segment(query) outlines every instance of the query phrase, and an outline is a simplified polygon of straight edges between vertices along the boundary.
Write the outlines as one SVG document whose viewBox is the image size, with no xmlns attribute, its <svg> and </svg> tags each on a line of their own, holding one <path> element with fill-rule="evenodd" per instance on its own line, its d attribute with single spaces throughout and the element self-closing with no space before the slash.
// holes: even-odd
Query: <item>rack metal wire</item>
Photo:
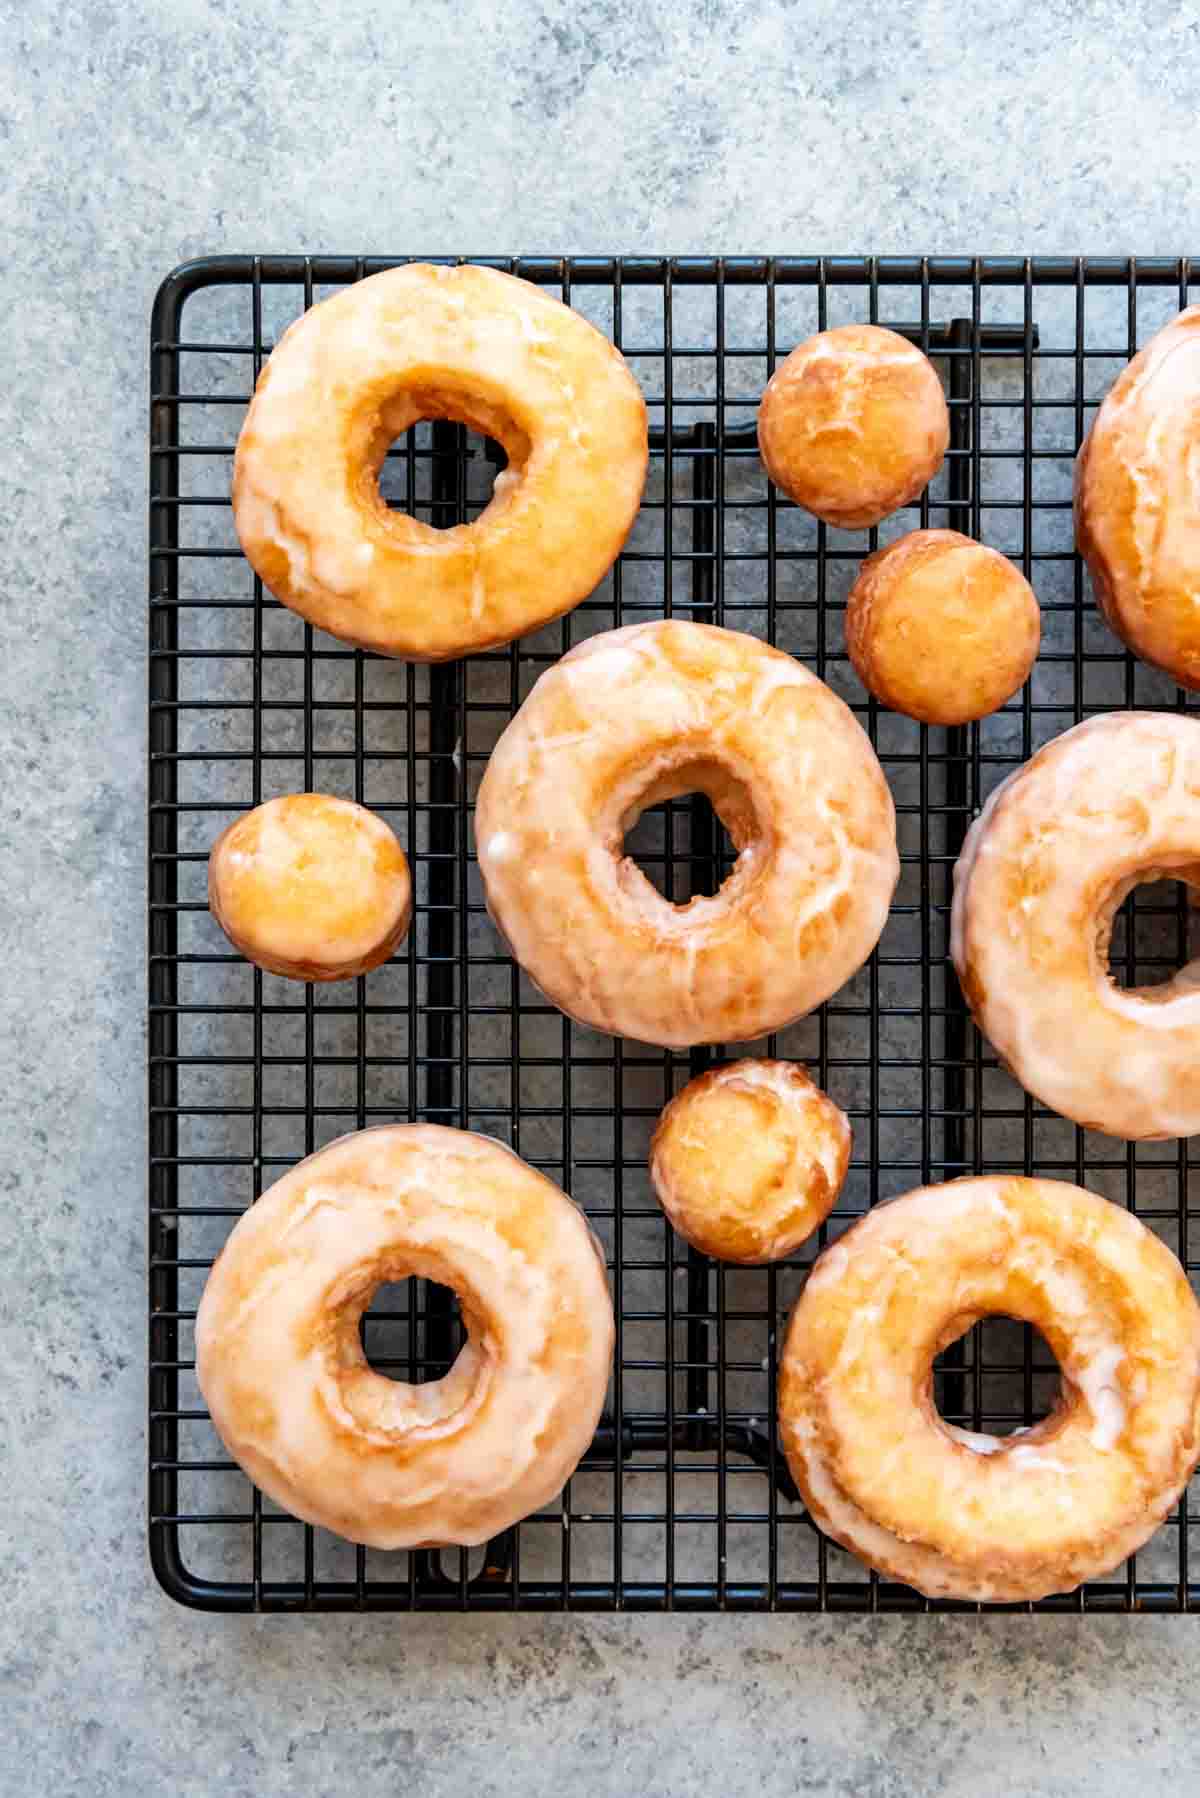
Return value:
<svg viewBox="0 0 1200 1798">
<path fill-rule="evenodd" d="M 1071 540 L 1071 464 L 1095 405 L 1132 350 L 1190 297 L 1189 260 L 998 258 L 480 258 L 553 289 L 618 341 L 650 403 L 652 462 L 640 521 L 611 577 L 568 618 L 503 650 L 428 670 L 350 651 L 278 606 L 240 557 L 228 505 L 232 450 L 253 382 L 281 329 L 327 291 L 408 258 L 225 256 L 184 264 L 159 289 L 151 329 L 149 675 L 149 1534 L 155 1573 L 181 1603 L 214 1610 L 773 1609 L 811 1611 L 955 1610 L 871 1575 L 810 1527 L 775 1444 L 776 1339 L 816 1251 L 873 1202 L 916 1185 L 972 1171 L 1023 1171 L 1079 1181 L 1131 1207 L 1195 1270 L 1188 1143 L 1128 1145 L 1081 1131 L 1033 1102 L 1005 1073 L 969 1021 L 946 952 L 951 869 L 967 823 L 991 788 L 1041 743 L 1091 713 L 1128 705 L 1193 708 L 1197 702 L 1124 654 L 1097 617 Z M 647 1140 L 662 1103 L 722 1047 L 680 1055 L 601 1036 L 563 1019 L 512 964 L 486 918 L 471 843 L 472 800 L 491 745 L 541 670 L 584 634 L 670 612 L 754 631 L 801 657 L 848 700 L 871 733 L 897 801 L 903 872 L 890 922 L 867 968 L 815 1016 L 747 1051 L 801 1058 L 854 1121 L 854 1163 L 837 1211 L 803 1255 L 767 1270 L 717 1267 L 672 1236 L 647 1186 Z M 240 1212 L 288 1165 L 344 1130 L 403 1118 L 440 1121 L 497 1135 L 573 1193 L 607 1246 L 619 1329 L 611 1400 L 591 1451 L 558 1502 L 483 1550 L 384 1554 L 354 1548 L 279 1513 L 231 1463 L 210 1426 L 194 1381 L 192 1327 L 205 1272 Z M 315 787 L 360 799 L 394 823 L 415 868 L 415 925 L 391 963 L 352 984 L 314 991 L 252 969 L 229 950 L 204 904 L 207 847 L 232 815 L 278 792 Z M 756 453 L 754 409 L 775 362 L 812 330 L 864 317 L 900 328 L 944 370 L 953 426 L 945 469 L 919 503 L 867 534 L 818 526 L 771 489 Z M 957 527 L 1009 553 L 1034 583 L 1044 612 L 1043 650 L 1030 683 L 1006 709 L 964 731 L 926 728 L 876 708 L 855 681 L 841 640 L 844 599 L 863 554 L 919 522 Z M 1029 1326 L 989 1319 L 941 1358 L 934 1380 L 942 1413 L 967 1427 L 1008 1431 L 1046 1412 L 1055 1382 L 1053 1359 Z M 450 423 L 419 426 L 391 448 L 380 483 L 386 499 L 440 526 L 478 515 L 504 453 Z M 461 1337 L 452 1295 L 420 1281 L 382 1292 L 363 1321 L 366 1352 L 381 1370 L 412 1380 L 445 1371 Z M 1032 1609 L 1181 1611 L 1197 1605 L 1187 1501 L 1121 1573 Z M 674 899 L 717 887 L 730 851 L 703 798 L 647 813 L 630 840 L 644 868 Z M 1113 974 L 1127 984 L 1155 980 L 1187 958 L 1189 912 L 1183 891 L 1143 888 L 1126 902 L 1114 937 Z"/>
</svg>

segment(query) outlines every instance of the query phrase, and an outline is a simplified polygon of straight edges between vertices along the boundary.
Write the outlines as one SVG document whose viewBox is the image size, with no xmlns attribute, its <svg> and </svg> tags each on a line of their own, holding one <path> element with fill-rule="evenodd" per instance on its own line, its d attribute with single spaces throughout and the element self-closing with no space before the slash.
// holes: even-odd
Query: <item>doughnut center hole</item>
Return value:
<svg viewBox="0 0 1200 1798">
<path fill-rule="evenodd" d="M 372 1372 L 400 1385 L 420 1386 L 444 1379 L 468 1339 L 457 1294 L 451 1288 L 426 1279 L 409 1278 L 379 1284 L 357 1322 L 361 1347 Z"/>
<path fill-rule="evenodd" d="M 1061 1372 L 1053 1351 L 1035 1326 L 1003 1313 L 981 1319 L 939 1352 L 932 1369 L 932 1401 L 942 1421 L 954 1431 L 965 1431 L 973 1436 L 1003 1438 L 1031 1430 L 1054 1414 L 1061 1389 Z"/>
<path fill-rule="evenodd" d="M 1187 988 L 1200 988 L 1200 869 L 1188 869 L 1186 876 L 1152 869 L 1134 876 L 1133 884 L 1122 882 L 1103 911 L 1098 926 L 1098 947 L 1112 985 L 1153 1002 L 1174 998 Z"/>
<path fill-rule="evenodd" d="M 738 854 L 728 834 L 717 817 L 706 795 L 698 793 L 645 809 L 625 838 L 624 850 L 660 894 L 673 904 L 682 904 L 695 897 L 716 895 L 731 871 Z"/>
<path fill-rule="evenodd" d="M 377 498 L 385 514 L 404 513 L 438 532 L 475 522 L 493 501 L 503 501 L 519 481 L 531 449 L 527 435 L 506 415 L 485 403 L 434 390 L 399 394 L 380 409 L 380 423 L 372 438 L 369 459 L 376 478 Z"/>
<path fill-rule="evenodd" d="M 757 824 L 750 795 L 741 782 L 714 764 L 697 761 L 657 778 L 622 819 L 623 838 L 620 855 L 632 862 L 654 889 L 673 906 L 684 907 L 693 899 L 715 896 L 735 871 L 740 857 L 756 835 Z"/>
</svg>

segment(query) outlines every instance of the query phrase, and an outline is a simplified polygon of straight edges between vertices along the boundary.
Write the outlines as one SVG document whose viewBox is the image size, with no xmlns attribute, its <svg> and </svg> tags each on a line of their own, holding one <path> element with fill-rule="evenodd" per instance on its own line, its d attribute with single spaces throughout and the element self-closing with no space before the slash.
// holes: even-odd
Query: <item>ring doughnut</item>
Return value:
<svg viewBox="0 0 1200 1798">
<path fill-rule="evenodd" d="M 1161 985 L 1123 991 L 1108 976 L 1107 953 L 1116 908 L 1137 884 L 1167 877 L 1200 888 L 1200 720 L 1173 713 L 1126 712 L 1093 718 L 1055 738 L 995 790 L 968 833 L 955 871 L 950 950 L 965 995 L 979 1027 L 1020 1082 L 1043 1103 L 1085 1127 L 1128 1139 L 1179 1138 L 1200 1132 L 1200 966 L 1194 961 Z"/>
<path fill-rule="evenodd" d="M 1040 611 L 1030 584 L 1003 554 L 951 530 L 917 530 L 880 549 L 864 561 L 848 598 L 845 623 L 847 651 L 862 683 L 880 702 L 914 719 L 943 727 L 980 719 L 997 710 L 1022 687 L 1036 659 L 1040 638 Z"/>
<path fill-rule="evenodd" d="M 638 508 L 648 460 L 647 415 L 641 392 L 617 349 L 579 314 L 534 286 L 489 268 L 412 265 L 371 276 L 312 308 L 286 330 L 261 374 L 237 444 L 233 488 L 234 520 L 245 554 L 265 584 L 285 605 L 338 638 L 384 654 L 433 662 L 502 644 L 566 612 L 595 589 L 620 551 Z M 509 460 L 481 517 L 442 531 L 386 506 L 376 480 L 389 444 L 421 419 L 453 419 L 501 443 Z"/>
<path fill-rule="evenodd" d="M 272 973 L 326 983 L 364 973 L 386 960 L 406 933 L 411 917 L 411 883 L 407 861 L 394 833 L 379 816 L 350 801 L 310 792 L 274 798 L 235 820 L 218 838 L 210 854 L 208 884 L 210 910 L 230 941 L 248 959 Z"/>
<path fill-rule="evenodd" d="M 1096 597 L 1111 628 L 1136 655 L 1169 673 L 1180 686 L 1200 691 L 1200 619 L 1195 600 L 1200 552 L 1200 502 L 1193 473 L 1200 444 L 1197 407 L 1200 402 L 1200 305 L 1180 313 L 1132 359 L 1102 403 L 1077 459 L 1075 481 L 1076 540 L 1091 572 Z"/>
<path fill-rule="evenodd" d="M 665 1108 L 651 1140 L 650 1169 L 653 1188 L 674 1230 L 695 1247 L 714 1258 L 753 1266 L 789 1256 L 827 1217 L 844 1181 L 851 1149 L 851 1128 L 845 1115 L 796 1063 L 746 1058 L 711 1069 L 694 1078 Z"/>
<path fill-rule="evenodd" d="M 585 640 L 543 674 L 494 749 L 480 786 L 474 826 L 488 909 L 521 966 L 560 1009 L 587 1026 L 671 1047 L 753 1039 L 805 1015 L 845 982 L 868 957 L 883 929 L 898 873 L 893 803 L 870 742 L 842 700 L 790 657 L 742 633 L 672 619 L 631 626 Z M 736 866 L 718 893 L 676 906 L 660 895 L 622 849 L 623 837 L 646 807 L 695 790 L 706 794 L 738 851 Z"/>
<path fill-rule="evenodd" d="M 819 1258 L 792 1315 L 781 1360 L 778 1413 L 788 1463 L 815 1523 L 872 1567 L 933 1597 L 1019 1602 L 1066 1590 L 1112 1569 L 1143 1544 L 1176 1501 L 1200 1456 L 1200 1310 L 1178 1260 L 1133 1214 L 1077 1187 L 1049 1180 L 985 1177 L 920 1189 L 872 1210 Z M 932 1399 L 932 1359 L 982 1316 L 1001 1313 L 1031 1322 L 1042 1332 L 1063 1370 L 1061 1393 L 1053 1414 L 1021 1434 L 1001 1438 L 957 1429 L 940 1419 Z"/>
<path fill-rule="evenodd" d="M 827 329 L 795 347 L 766 385 L 758 417 L 759 453 L 773 482 L 798 504 L 828 524 L 845 529 L 872 526 L 916 497 L 941 466 L 949 440 L 949 413 L 941 385 L 928 357 L 897 333 L 868 323 Z"/>
<path fill-rule="evenodd" d="M 209 1276 L 196 1319 L 196 1375 L 219 1436 L 251 1479 L 289 1513 L 357 1542 L 383 1549 L 484 1543 L 558 1493 L 591 1443 L 609 1378 L 615 1327 L 602 1256 L 583 1216 L 559 1189 L 494 1140 L 437 1126 L 397 1125 L 358 1131 L 311 1155 L 279 1180 L 238 1222 Z M 446 1377 L 414 1386 L 371 1371 L 360 1344 L 357 1324 L 376 1287 L 413 1274 L 455 1288 L 469 1339 Z"/>
</svg>

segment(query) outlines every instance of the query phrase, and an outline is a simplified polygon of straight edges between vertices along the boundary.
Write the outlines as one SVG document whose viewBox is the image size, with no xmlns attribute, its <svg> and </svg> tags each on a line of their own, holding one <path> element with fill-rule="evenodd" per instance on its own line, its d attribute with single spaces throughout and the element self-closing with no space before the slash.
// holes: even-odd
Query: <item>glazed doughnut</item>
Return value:
<svg viewBox="0 0 1200 1798">
<path fill-rule="evenodd" d="M 1200 556 L 1200 494 L 1194 477 L 1200 444 L 1200 305 L 1184 310 L 1131 360 L 1101 405 L 1076 463 L 1075 510 L 1077 544 L 1090 569 L 1096 596 L 1110 627 L 1136 655 L 1169 673 L 1183 687 L 1200 691 L 1200 614 L 1196 602 Z"/>
<path fill-rule="evenodd" d="M 819 1226 L 832 1208 L 845 1177 L 852 1145 L 849 1120 L 796 1063 L 748 1058 L 713 1068 L 693 1079 L 665 1108 L 651 1141 L 650 1170 L 654 1190 L 674 1230 L 698 1249 L 716 1259 L 757 1265 L 787 1256 Z"/>
<path fill-rule="evenodd" d="M 208 884 L 210 910 L 231 942 L 249 960 L 274 973 L 314 982 L 334 981 L 362 974 L 386 960 L 406 933 L 411 918 L 411 884 L 407 861 L 391 829 L 379 816 L 350 801 L 309 792 L 274 798 L 235 820 L 218 838 L 210 854 Z"/>
<path fill-rule="evenodd" d="M 996 789 L 968 833 L 954 873 L 951 954 L 975 1021 L 1019 1081 L 1040 1100 L 1086 1128 L 1133 1140 L 1187 1136 L 1200 1132 L 1200 966 L 1194 961 L 1162 985 L 1123 991 L 1109 978 L 1107 958 L 1113 918 L 1124 897 L 1139 883 L 1170 877 L 1200 888 L 1200 720 L 1181 714 L 1127 712 L 1092 718 L 1054 739 Z"/>
<path fill-rule="evenodd" d="M 848 655 L 865 687 L 889 708 L 930 724 L 952 726 L 983 718 L 998 709 L 1022 687 L 1036 659 L 1040 638 L 1040 610 L 1030 585 L 1005 556 L 953 530 L 916 530 L 866 558 L 848 598 L 845 626 Z"/>
<path fill-rule="evenodd" d="M 1070 1184 L 989 1176 L 925 1188 L 877 1207 L 821 1255 L 793 1312 L 781 1360 L 778 1415 L 788 1463 L 812 1517 L 826 1533 L 883 1574 L 933 1597 L 1022 1602 L 1065 1590 L 1110 1571 L 1145 1542 L 1179 1497 L 1200 1455 L 1200 1311 L 1179 1261 L 1148 1229 L 1126 1210 Z M 1038 1327 L 1061 1364 L 1063 1387 L 1053 1414 L 1026 1431 L 1002 1438 L 953 1428 L 940 1418 L 933 1404 L 931 1366 L 938 1353 L 988 1314 L 1009 1314 Z"/>
<path fill-rule="evenodd" d="M 917 497 L 941 466 L 949 440 L 949 414 L 941 384 L 927 356 L 897 333 L 875 325 L 857 324 L 826 330 L 798 345 L 773 374 L 765 390 L 758 417 L 759 449 L 771 479 L 795 502 L 826 523 L 846 529 L 871 526 Z"/>
<path fill-rule="evenodd" d="M 592 1441 L 609 1377 L 615 1328 L 602 1255 L 582 1215 L 559 1189 L 494 1140 L 437 1126 L 395 1125 L 356 1132 L 311 1155 L 283 1177 L 240 1219 L 210 1274 L 196 1318 L 196 1375 L 219 1436 L 251 1479 L 286 1511 L 354 1541 L 382 1549 L 481 1544 L 544 1504 L 559 1491 Z M 454 1287 L 469 1339 L 445 1378 L 414 1385 L 375 1374 L 365 1361 L 357 1325 L 377 1286 L 412 1275 Z"/>
<path fill-rule="evenodd" d="M 312 308 L 286 330 L 262 372 L 236 447 L 233 490 L 234 520 L 244 551 L 265 584 L 285 605 L 336 637 L 383 654 L 435 661 L 502 644 L 568 611 L 595 588 L 616 558 L 637 513 L 648 460 L 647 415 L 641 392 L 616 348 L 580 315 L 529 283 L 485 267 L 412 265 L 371 276 Z M 390 442 L 424 419 L 453 419 L 502 444 L 509 462 L 479 519 L 442 530 L 386 506 L 376 480 Z"/>
<path fill-rule="evenodd" d="M 555 1005 L 577 1020 L 609 1033 L 672 1047 L 759 1037 L 811 1011 L 858 970 L 880 937 L 898 875 L 893 803 L 870 742 L 843 701 L 790 657 L 745 634 L 673 619 L 640 624 L 587 639 L 544 673 L 492 752 L 478 795 L 474 827 L 487 904 L 519 963 Z M 658 893 L 622 848 L 623 837 L 646 807 L 696 790 L 707 795 L 738 850 L 736 866 L 718 893 L 675 906 Z"/>
</svg>

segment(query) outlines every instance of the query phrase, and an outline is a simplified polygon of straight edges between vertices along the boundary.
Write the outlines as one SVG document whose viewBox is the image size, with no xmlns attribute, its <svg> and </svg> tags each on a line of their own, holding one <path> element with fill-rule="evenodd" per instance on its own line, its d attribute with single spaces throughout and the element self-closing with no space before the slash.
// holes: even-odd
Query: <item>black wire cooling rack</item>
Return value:
<svg viewBox="0 0 1200 1798">
<path fill-rule="evenodd" d="M 1081 1131 L 1032 1102 L 999 1067 L 967 1018 L 947 953 L 951 869 L 966 826 L 991 788 L 1042 743 L 1088 714 L 1133 704 L 1178 708 L 1197 703 L 1123 653 L 1096 614 L 1071 542 L 1072 461 L 1096 404 L 1134 348 L 1190 298 L 1187 260 L 482 258 L 557 292 L 617 340 L 647 393 L 653 449 L 645 501 L 627 548 L 606 583 L 569 617 L 504 650 L 429 670 L 350 651 L 274 603 L 239 554 L 228 501 L 233 447 L 254 380 L 281 329 L 314 300 L 401 259 L 231 255 L 185 264 L 166 279 L 154 305 L 151 350 L 149 685 L 150 1548 L 157 1577 L 177 1600 L 206 1609 L 771 1609 L 817 1611 L 948 1609 L 870 1574 L 810 1526 L 775 1443 L 776 1340 L 816 1250 L 877 1199 L 968 1171 L 1024 1171 L 1078 1181 L 1132 1207 L 1189 1265 L 1192 1180 L 1187 1143 L 1130 1145 Z M 565 1020 L 516 970 L 487 921 L 471 844 L 472 801 L 491 746 L 541 670 L 583 635 L 670 612 L 762 634 L 804 660 L 854 707 L 873 738 L 896 798 L 904 870 L 888 927 L 867 968 L 814 1017 L 744 1052 L 800 1058 L 854 1121 L 854 1163 L 836 1213 L 805 1254 L 768 1270 L 720 1267 L 686 1248 L 667 1228 L 647 1185 L 647 1141 L 663 1102 L 723 1049 L 680 1055 L 599 1035 Z M 365 1552 L 292 1520 L 250 1486 L 213 1434 L 193 1378 L 193 1319 L 206 1271 L 237 1216 L 286 1166 L 347 1129 L 402 1119 L 435 1120 L 496 1135 L 573 1193 L 607 1246 L 618 1325 L 611 1400 L 594 1446 L 558 1502 L 481 1551 Z M 393 823 L 415 868 L 416 922 L 393 962 L 354 983 L 315 990 L 259 972 L 232 953 L 206 912 L 206 851 L 230 817 L 273 794 L 312 787 L 357 798 Z M 927 350 L 945 377 L 953 427 L 945 469 L 919 503 L 868 534 L 828 530 L 776 496 L 756 455 L 755 409 L 772 366 L 812 330 L 865 317 L 893 326 Z M 863 554 L 918 523 L 954 526 L 1007 552 L 1033 581 L 1044 612 L 1043 652 L 1025 691 L 999 714 L 965 730 L 927 729 L 869 703 L 843 653 L 843 602 Z M 1046 1412 L 1056 1379 L 1049 1351 L 1029 1326 L 992 1319 L 947 1352 L 936 1370 L 936 1399 L 951 1421 L 1004 1433 Z M 441 527 L 478 515 L 504 453 L 453 424 L 420 425 L 392 448 L 380 482 L 388 500 Z M 461 1340 L 452 1295 L 411 1281 L 380 1292 L 362 1325 L 368 1356 L 393 1377 L 437 1376 Z M 1195 1606 L 1187 1503 L 1119 1573 L 1038 1609 L 1175 1611 Z M 648 812 L 629 844 L 651 877 L 676 900 L 717 887 L 730 853 L 705 799 Z M 1128 984 L 1158 980 L 1186 959 L 1189 915 L 1182 889 L 1144 887 L 1127 902 L 1114 933 L 1113 975 Z"/>
</svg>

